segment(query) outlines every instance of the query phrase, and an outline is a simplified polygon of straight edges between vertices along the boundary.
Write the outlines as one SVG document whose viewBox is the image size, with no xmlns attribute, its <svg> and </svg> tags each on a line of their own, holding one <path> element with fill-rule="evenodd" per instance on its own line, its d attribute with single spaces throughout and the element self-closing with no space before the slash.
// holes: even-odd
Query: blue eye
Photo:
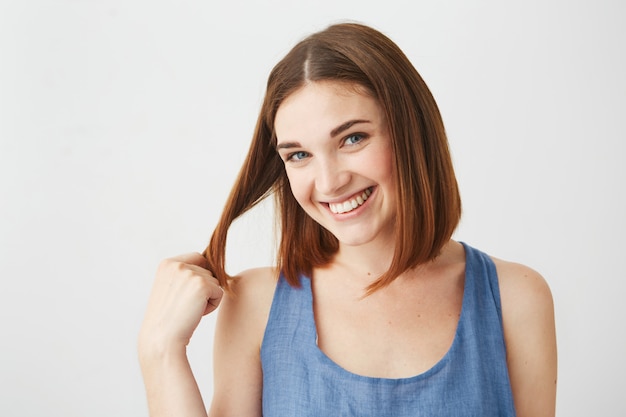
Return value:
<svg viewBox="0 0 626 417">
<path fill-rule="evenodd" d="M 299 151 L 293 153 L 288 156 L 287 160 L 300 161 L 304 159 L 308 156 L 308 153 L 303 151 Z"/>
<path fill-rule="evenodd" d="M 348 145 L 352 145 L 356 144 L 360 142 L 364 139 L 365 136 L 362 134 L 352 134 L 345 138 L 344 143 Z"/>
</svg>

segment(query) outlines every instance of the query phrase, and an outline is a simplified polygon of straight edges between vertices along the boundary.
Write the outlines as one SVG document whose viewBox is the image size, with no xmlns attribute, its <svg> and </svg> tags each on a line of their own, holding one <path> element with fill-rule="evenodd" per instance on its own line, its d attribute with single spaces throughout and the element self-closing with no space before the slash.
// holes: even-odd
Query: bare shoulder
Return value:
<svg viewBox="0 0 626 417">
<path fill-rule="evenodd" d="M 219 308 L 214 340 L 214 391 L 209 416 L 261 416 L 262 382 L 262 374 L 260 356 L 260 349 L 277 281 L 277 270 L 270 268 L 259 268 L 245 271 L 235 276 L 230 284 L 230 290 L 225 293 Z"/>
<path fill-rule="evenodd" d="M 268 267 L 250 269 L 242 272 L 234 277 L 230 283 L 230 290 L 226 292 L 220 307 L 220 316 L 222 321 L 241 321 L 236 325 L 240 328 L 245 327 L 250 332 L 258 336 L 263 333 L 267 320 L 277 282 L 277 273 L 276 269 Z"/>
<path fill-rule="evenodd" d="M 508 314 L 511 319 L 513 315 L 522 314 L 528 314 L 541 308 L 553 310 L 553 301 L 551 291 L 544 277 L 530 267 L 517 263 L 505 261 L 497 258 L 492 258 L 496 266 L 498 276 L 503 308 Z"/>
<path fill-rule="evenodd" d="M 524 265 L 494 258 L 499 281 L 502 309 L 504 334 L 507 352 L 507 361 L 516 410 L 519 417 L 555 416 L 557 364 L 556 334 L 552 293 L 545 279 L 536 271 Z"/>
<path fill-rule="evenodd" d="M 231 282 L 232 296 L 237 297 L 241 296 L 246 297 L 252 292 L 255 295 L 259 295 L 258 292 L 271 293 L 266 295 L 273 295 L 277 281 L 278 273 L 276 269 L 271 267 L 260 267 L 246 270 L 233 277 Z"/>
</svg>

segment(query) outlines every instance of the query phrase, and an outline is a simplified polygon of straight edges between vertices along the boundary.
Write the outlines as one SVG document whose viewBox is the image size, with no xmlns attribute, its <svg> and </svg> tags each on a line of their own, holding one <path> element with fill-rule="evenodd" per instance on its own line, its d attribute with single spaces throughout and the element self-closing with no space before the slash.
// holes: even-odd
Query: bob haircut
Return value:
<svg viewBox="0 0 626 417">
<path fill-rule="evenodd" d="M 225 273 L 225 250 L 228 229 L 234 220 L 272 193 L 277 203 L 280 239 L 277 252 L 277 267 L 292 286 L 300 286 L 300 274 L 310 275 L 314 268 L 330 263 L 339 247 L 337 239 L 307 215 L 293 197 L 283 163 L 276 150 L 275 117 L 279 107 L 286 97 L 310 82 L 333 81 L 354 86 L 370 95 L 379 102 L 386 120 L 395 160 L 397 202 L 395 229 L 395 251 L 388 270 L 368 287 L 368 294 L 388 284 L 405 271 L 434 259 L 451 237 L 460 220 L 461 202 L 442 119 L 436 103 L 426 84 L 405 55 L 393 41 L 375 29 L 357 23 L 344 23 L 331 26 L 302 40 L 274 67 L 269 76 L 266 93 L 257 122 L 249 151 L 205 252 L 212 272 L 227 290 L 230 277 Z"/>
</svg>

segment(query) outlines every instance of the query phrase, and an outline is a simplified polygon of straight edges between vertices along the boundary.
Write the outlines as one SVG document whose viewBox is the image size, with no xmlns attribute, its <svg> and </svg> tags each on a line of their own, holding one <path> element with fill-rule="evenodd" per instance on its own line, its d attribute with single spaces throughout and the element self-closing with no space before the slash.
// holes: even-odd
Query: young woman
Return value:
<svg viewBox="0 0 626 417">
<path fill-rule="evenodd" d="M 214 346 L 214 392 L 209 416 L 511 416 L 526 417 L 555 416 L 556 350 L 552 297 L 543 277 L 527 267 L 499 260 L 450 238 L 460 219 L 461 205 L 442 121 L 436 104 L 425 83 L 399 48 L 380 32 L 359 24 L 338 24 L 312 35 L 296 45 L 270 73 L 266 95 L 248 155 L 205 254 L 188 254 L 161 262 L 139 339 L 139 352 L 151 416 L 207 416 L 186 355 L 186 346 L 202 316 L 220 306 Z M 230 278 L 224 271 L 226 234 L 231 222 L 271 193 L 275 196 L 282 227 L 276 267 L 251 270 Z"/>
</svg>

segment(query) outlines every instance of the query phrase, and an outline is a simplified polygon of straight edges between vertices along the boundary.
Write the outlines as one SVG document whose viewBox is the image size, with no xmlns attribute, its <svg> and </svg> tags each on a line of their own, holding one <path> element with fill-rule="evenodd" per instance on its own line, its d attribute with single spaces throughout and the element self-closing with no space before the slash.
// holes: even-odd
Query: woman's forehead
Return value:
<svg viewBox="0 0 626 417">
<path fill-rule="evenodd" d="M 278 137 L 293 131 L 300 131 L 305 128 L 332 130 L 350 120 L 367 120 L 373 123 L 381 123 L 382 113 L 378 102 L 359 85 L 352 83 L 329 81 L 310 82 L 294 92 L 285 99 L 278 109 L 274 123 Z"/>
</svg>

